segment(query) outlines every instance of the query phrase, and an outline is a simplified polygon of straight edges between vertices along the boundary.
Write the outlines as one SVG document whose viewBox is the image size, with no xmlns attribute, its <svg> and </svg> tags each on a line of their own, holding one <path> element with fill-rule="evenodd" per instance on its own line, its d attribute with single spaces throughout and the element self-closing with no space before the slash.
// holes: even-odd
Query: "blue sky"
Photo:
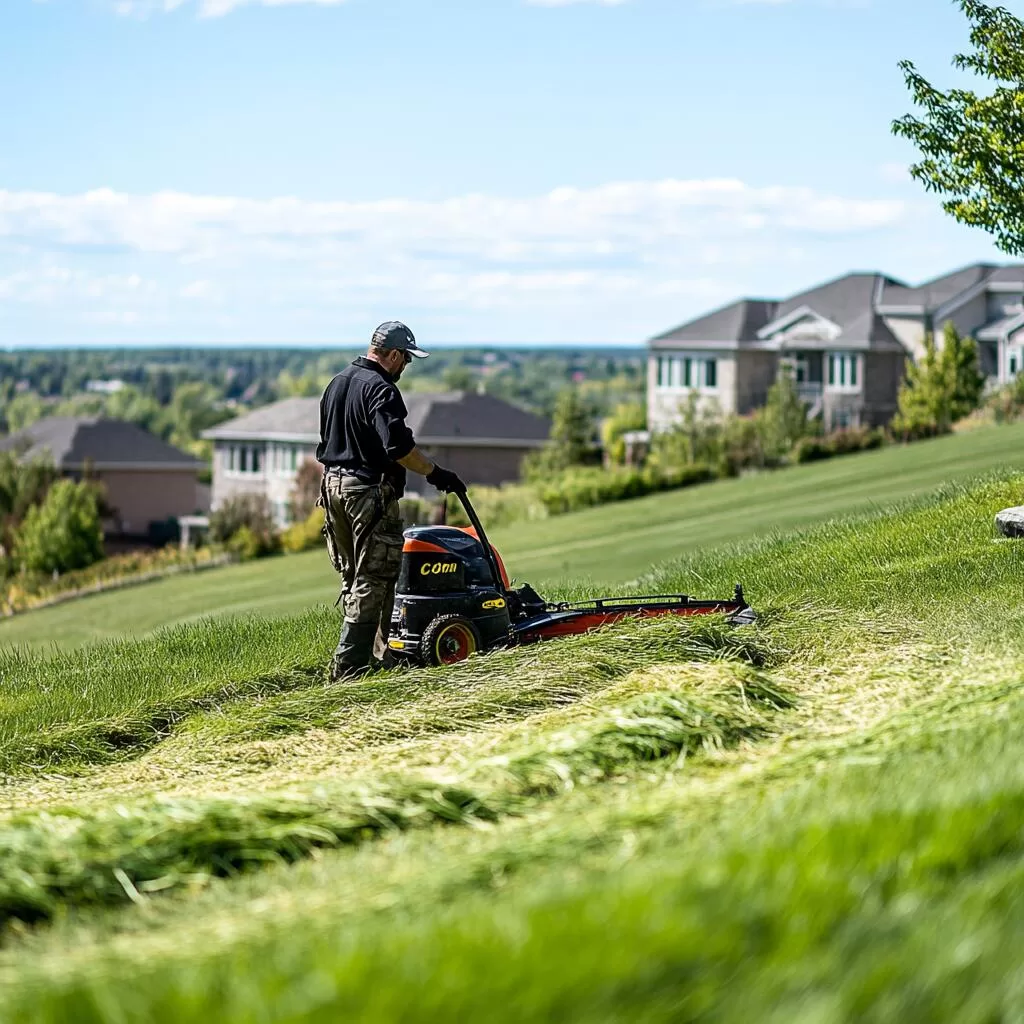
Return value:
<svg viewBox="0 0 1024 1024">
<path fill-rule="evenodd" d="M 904 170 L 914 154 L 888 128 L 910 106 L 896 62 L 908 56 L 941 82 L 966 35 L 962 14 L 948 0 L 315 0 L 1 0 L 0 28 L 0 344 L 354 342 L 384 319 L 405 318 L 423 342 L 634 343 L 742 294 L 783 295 L 852 269 L 879 269 L 914 282 L 976 259 L 1001 258 L 985 235 L 953 225 Z"/>
</svg>

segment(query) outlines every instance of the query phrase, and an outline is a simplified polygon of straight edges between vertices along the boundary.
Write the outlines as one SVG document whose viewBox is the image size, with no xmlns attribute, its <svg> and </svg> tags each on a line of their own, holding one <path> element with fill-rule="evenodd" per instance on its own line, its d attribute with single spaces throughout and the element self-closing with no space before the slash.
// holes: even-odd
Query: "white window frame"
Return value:
<svg viewBox="0 0 1024 1024">
<path fill-rule="evenodd" d="M 1021 345 L 1016 345 L 1007 348 L 1007 379 L 1010 381 L 1014 380 L 1016 376 L 1024 370 L 1024 352 Z"/>
<path fill-rule="evenodd" d="M 718 365 L 719 361 L 716 357 L 684 355 L 657 357 L 657 368 L 656 381 L 659 390 L 676 392 L 695 390 L 702 392 L 717 392 L 719 387 L 718 380 Z M 709 376 L 714 378 L 714 383 L 708 384 Z M 709 366 L 713 366 L 710 375 L 708 371 Z"/>
<path fill-rule="evenodd" d="M 226 449 L 224 465 L 225 471 L 228 475 L 240 477 L 255 477 L 266 476 L 268 469 L 268 451 L 267 446 L 260 444 L 231 443 Z"/>
<path fill-rule="evenodd" d="M 830 351 L 825 354 L 827 359 L 825 389 L 832 392 L 859 393 L 862 389 L 862 364 L 858 353 L 842 351 Z"/>
</svg>

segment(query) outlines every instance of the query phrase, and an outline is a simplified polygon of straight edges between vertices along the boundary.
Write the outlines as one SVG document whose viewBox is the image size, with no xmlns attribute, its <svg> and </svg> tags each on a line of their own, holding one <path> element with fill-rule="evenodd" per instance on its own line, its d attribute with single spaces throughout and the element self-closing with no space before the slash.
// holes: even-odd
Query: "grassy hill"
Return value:
<svg viewBox="0 0 1024 1024">
<path fill-rule="evenodd" d="M 722 591 L 741 578 L 762 615 L 758 625 L 734 630 L 715 620 L 631 623 L 592 635 L 473 660 L 455 669 L 379 674 L 361 683 L 329 688 L 318 675 L 334 637 L 334 614 L 322 606 L 295 618 L 190 623 L 147 640 L 106 644 L 58 655 L 0 653 L 0 767 L 4 773 L 0 881 L 0 1020 L 17 1021 L 612 1020 L 989 1022 L 1022 1016 L 1018 939 L 1024 926 L 1024 609 L 1019 600 L 1024 546 L 992 540 L 992 513 L 1019 498 L 1024 478 L 1011 476 L 793 534 L 682 556 L 653 570 L 654 586 Z"/>
<path fill-rule="evenodd" d="M 693 551 L 812 524 L 834 516 L 862 511 L 991 470 L 1024 470 L 1024 423 L 864 454 L 627 502 L 499 531 L 492 537 L 513 574 L 553 593 L 565 585 L 621 586 L 645 574 L 654 563 Z M 166 625 L 192 622 L 214 614 L 290 615 L 320 604 L 333 604 L 337 583 L 322 553 L 313 552 L 191 576 L 179 577 L 36 612 L 0 624 L 0 644 L 70 648 L 95 639 L 145 634 Z"/>
</svg>

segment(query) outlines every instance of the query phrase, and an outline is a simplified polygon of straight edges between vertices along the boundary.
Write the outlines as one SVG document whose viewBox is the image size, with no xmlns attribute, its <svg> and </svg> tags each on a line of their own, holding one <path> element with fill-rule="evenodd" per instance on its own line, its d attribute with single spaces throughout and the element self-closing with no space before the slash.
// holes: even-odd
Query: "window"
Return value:
<svg viewBox="0 0 1024 1024">
<path fill-rule="evenodd" d="M 244 445 L 232 445 L 227 448 L 225 455 L 225 467 L 230 473 L 255 474 L 261 473 L 264 463 L 263 451 L 262 447 Z"/>
<path fill-rule="evenodd" d="M 298 465 L 298 450 L 297 446 L 291 446 L 290 451 L 290 470 L 293 472 L 297 471 Z"/>
<path fill-rule="evenodd" d="M 659 388 L 684 389 L 717 389 L 717 360 L 688 357 L 658 357 L 657 368 L 657 382 Z"/>
<path fill-rule="evenodd" d="M 838 352 L 828 354 L 828 383 L 830 388 L 836 390 L 857 390 L 859 386 L 858 381 L 858 356 L 853 353 L 845 353 Z"/>
<path fill-rule="evenodd" d="M 1021 370 L 1022 366 L 1021 351 L 1021 347 L 1016 347 L 1008 349 L 1008 359 L 1007 368 L 1009 377 L 1015 377 Z"/>
</svg>

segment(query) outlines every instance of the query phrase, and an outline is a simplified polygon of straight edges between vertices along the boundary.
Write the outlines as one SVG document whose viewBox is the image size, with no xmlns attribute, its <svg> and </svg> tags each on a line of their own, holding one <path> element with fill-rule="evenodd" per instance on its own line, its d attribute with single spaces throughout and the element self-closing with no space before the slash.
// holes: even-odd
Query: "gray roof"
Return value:
<svg viewBox="0 0 1024 1024">
<path fill-rule="evenodd" d="M 774 319 L 779 319 L 803 307 L 808 307 L 836 324 L 845 331 L 856 323 L 862 330 L 866 327 L 864 319 L 873 312 L 876 293 L 883 284 L 891 282 L 896 285 L 900 283 L 877 273 L 857 273 L 845 275 L 794 295 L 780 303 Z"/>
<path fill-rule="evenodd" d="M 975 332 L 977 339 L 981 341 L 996 341 L 1015 333 L 1024 325 L 1024 314 L 1019 312 L 1009 314 L 999 319 L 992 321 L 979 330 Z"/>
<path fill-rule="evenodd" d="M 978 263 L 957 270 L 926 282 L 916 288 L 905 288 L 898 292 L 887 288 L 882 294 L 880 304 L 884 306 L 908 306 L 919 307 L 922 311 L 933 310 L 984 280 L 995 268 L 993 264 Z"/>
<path fill-rule="evenodd" d="M 887 285 L 901 286 L 898 281 L 877 273 L 854 272 L 792 296 L 779 304 L 775 321 L 806 307 L 837 325 L 842 330 L 837 342 L 861 348 L 903 348 L 875 311 L 875 297 Z"/>
<path fill-rule="evenodd" d="M 882 314 L 899 310 L 914 316 L 932 312 L 978 286 L 1020 284 L 1024 289 L 1024 264 L 999 265 L 987 263 L 977 263 L 912 287 L 899 280 L 877 272 L 850 273 L 782 300 L 744 299 L 731 304 L 651 339 L 648 346 L 654 350 L 703 345 L 728 348 L 745 347 L 776 348 L 775 342 L 758 340 L 758 332 L 804 308 L 836 324 L 841 332 L 835 342 L 858 348 L 902 350 L 903 346 L 886 325 Z"/>
<path fill-rule="evenodd" d="M 988 263 L 976 263 L 926 282 L 915 288 L 884 288 L 879 305 L 889 308 L 896 307 L 908 307 L 920 312 L 933 311 L 980 284 L 1024 284 L 1024 264 L 999 265 Z"/>
<path fill-rule="evenodd" d="M 848 274 L 781 300 L 747 299 L 739 301 L 652 339 L 649 344 L 652 349 L 668 349 L 683 343 L 732 343 L 729 347 L 748 345 L 759 347 L 775 347 L 772 343 L 759 341 L 758 332 L 790 314 L 806 308 L 840 327 L 842 343 L 859 347 L 903 349 L 875 311 L 876 294 L 885 286 L 903 287 L 901 282 L 881 274 L 869 272 Z"/>
<path fill-rule="evenodd" d="M 49 457 L 59 469 L 77 469 L 88 463 L 98 468 L 136 467 L 197 469 L 201 462 L 131 422 L 97 417 L 51 417 L 36 422 L 23 430 L 0 440 L 0 450 L 15 450 L 23 453 L 22 458 Z"/>
<path fill-rule="evenodd" d="M 495 396 L 463 391 L 437 393 L 411 392 L 403 396 L 408 410 L 407 422 L 415 437 L 425 444 L 443 442 L 457 445 L 461 441 L 469 445 L 491 442 L 506 442 L 513 446 L 535 447 L 548 440 L 550 429 L 548 421 Z M 314 443 L 319 441 L 319 397 L 286 399 L 258 409 L 204 432 L 204 438 L 218 440 L 271 439 L 292 440 Z"/>
<path fill-rule="evenodd" d="M 671 348 L 673 342 L 684 341 L 707 342 L 729 342 L 736 343 L 755 340 L 759 330 L 775 316 L 778 304 L 775 300 L 757 299 L 742 299 L 651 339 L 650 348 Z"/>
</svg>

